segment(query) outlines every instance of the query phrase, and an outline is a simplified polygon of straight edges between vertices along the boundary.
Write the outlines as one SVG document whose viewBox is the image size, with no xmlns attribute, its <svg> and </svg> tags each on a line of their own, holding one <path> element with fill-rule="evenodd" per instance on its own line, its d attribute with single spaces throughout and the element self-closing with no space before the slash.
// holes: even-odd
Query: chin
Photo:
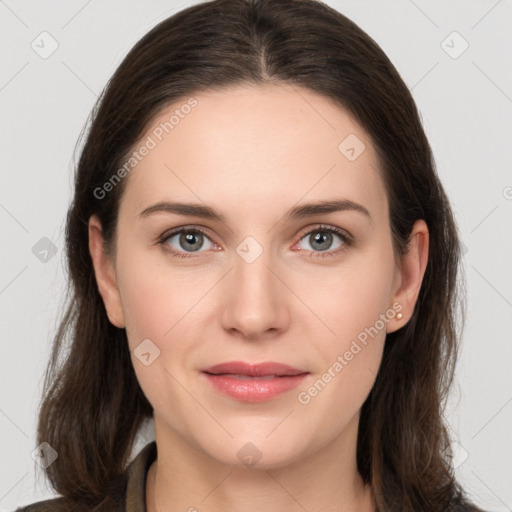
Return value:
<svg viewBox="0 0 512 512">
<path fill-rule="evenodd" d="M 219 449 L 206 449 L 205 451 L 214 459 L 218 462 L 238 469 L 250 469 L 265 470 L 281 468 L 293 463 L 305 455 L 301 452 L 296 445 L 283 446 L 282 442 L 271 442 L 263 437 L 260 443 L 253 436 L 253 440 L 231 440 L 228 447 L 224 444 L 217 447 Z"/>
</svg>

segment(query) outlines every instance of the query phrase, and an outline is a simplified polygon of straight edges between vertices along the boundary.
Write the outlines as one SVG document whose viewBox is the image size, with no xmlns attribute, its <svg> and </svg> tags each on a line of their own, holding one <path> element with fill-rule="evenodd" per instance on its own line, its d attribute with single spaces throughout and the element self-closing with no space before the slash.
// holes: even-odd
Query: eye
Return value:
<svg viewBox="0 0 512 512">
<path fill-rule="evenodd" d="M 335 226 L 320 225 L 302 235 L 297 245 L 299 250 L 305 249 L 311 252 L 310 256 L 319 258 L 329 256 L 333 256 L 344 250 L 352 244 L 352 236 L 347 232 Z M 183 258 L 195 257 L 193 252 L 204 252 L 199 249 L 208 249 L 219 250 L 221 249 L 216 243 L 212 242 L 203 230 L 195 227 L 191 227 L 185 228 L 181 227 L 165 233 L 161 237 L 158 241 L 170 253 L 172 257 Z M 335 248 L 328 250 L 331 246 L 336 237 L 341 240 Z M 299 245 L 305 239 L 313 249 L 302 247 Z M 206 248 L 204 246 L 207 241 Z"/>
<path fill-rule="evenodd" d="M 203 252 L 199 250 L 204 247 L 204 242 L 208 241 L 210 245 L 205 248 L 209 249 L 213 248 L 218 249 L 217 245 L 211 241 L 203 231 L 197 228 L 180 228 L 169 233 L 165 233 L 159 241 L 160 244 L 166 246 L 173 256 L 185 258 L 194 256 L 185 253 Z"/>
<path fill-rule="evenodd" d="M 341 229 L 333 226 L 320 225 L 303 235 L 298 245 L 299 250 L 305 249 L 299 245 L 304 240 L 309 244 L 312 249 L 305 247 L 306 250 L 312 250 L 311 257 L 320 257 L 333 256 L 341 251 L 345 250 L 352 242 L 352 237 L 348 233 Z M 331 246 L 337 237 L 340 241 L 332 250 Z"/>
</svg>

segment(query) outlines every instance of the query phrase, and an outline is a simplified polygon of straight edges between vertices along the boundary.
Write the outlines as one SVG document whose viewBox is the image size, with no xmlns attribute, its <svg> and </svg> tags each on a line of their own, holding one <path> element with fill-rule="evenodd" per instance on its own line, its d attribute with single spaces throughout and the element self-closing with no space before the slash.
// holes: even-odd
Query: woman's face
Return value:
<svg viewBox="0 0 512 512">
<path fill-rule="evenodd" d="M 412 310 L 415 294 L 406 298 L 402 276 L 393 256 L 386 192 L 378 171 L 377 155 L 368 136 L 345 111 L 327 99 L 303 88 L 284 86 L 258 86 L 202 93 L 164 109 L 134 149 L 139 159 L 129 174 L 119 213 L 115 265 L 110 282 L 96 263 L 96 273 L 111 322 L 126 330 L 137 379 L 154 410 L 157 437 L 172 439 L 220 462 L 232 465 L 253 464 L 268 468 L 286 465 L 356 434 L 359 411 L 373 385 L 380 363 L 386 334 L 401 327 Z M 295 368 L 303 376 L 263 378 L 208 377 L 204 370 L 224 362 L 281 363 Z M 147 209 L 163 202 L 192 204 L 217 211 L 224 219 L 162 209 Z M 358 206 L 348 209 L 296 210 L 304 205 L 348 200 Z M 167 234 L 177 228 L 197 229 L 201 232 Z M 405 319 L 395 319 L 401 309 Z M 328 229 L 340 229 L 340 235 Z"/>
</svg>

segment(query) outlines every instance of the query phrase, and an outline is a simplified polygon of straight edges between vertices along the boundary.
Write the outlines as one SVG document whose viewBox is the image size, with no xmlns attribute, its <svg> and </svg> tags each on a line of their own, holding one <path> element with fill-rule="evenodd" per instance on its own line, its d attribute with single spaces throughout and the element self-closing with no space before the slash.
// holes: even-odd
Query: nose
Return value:
<svg viewBox="0 0 512 512">
<path fill-rule="evenodd" d="M 271 256 L 271 251 L 262 250 L 255 244 L 248 243 L 245 247 L 242 243 L 234 257 L 233 268 L 225 280 L 222 292 L 224 294 L 222 318 L 223 328 L 231 333 L 252 341 L 274 337 L 286 329 L 289 318 L 288 305 L 291 291 L 282 283 L 287 280 L 280 275 L 279 266 Z"/>
</svg>

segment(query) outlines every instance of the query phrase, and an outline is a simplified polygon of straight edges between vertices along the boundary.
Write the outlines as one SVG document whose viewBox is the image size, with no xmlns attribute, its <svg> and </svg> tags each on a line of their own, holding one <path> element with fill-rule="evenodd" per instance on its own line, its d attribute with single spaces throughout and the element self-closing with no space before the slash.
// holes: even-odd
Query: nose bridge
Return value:
<svg viewBox="0 0 512 512">
<path fill-rule="evenodd" d="M 274 273 L 275 262 L 273 257 L 274 251 L 268 245 L 270 237 L 266 237 L 264 242 L 260 243 L 255 236 L 247 236 L 238 244 L 233 260 L 233 268 L 226 292 L 228 296 L 225 305 L 224 320 L 226 329 L 235 328 L 248 336 L 257 336 L 272 328 L 276 329 L 282 327 L 279 322 L 283 320 L 284 304 L 281 296 L 280 283 Z"/>
<path fill-rule="evenodd" d="M 236 256 L 234 259 L 234 279 L 240 282 L 240 284 L 250 289 L 253 294 L 266 293 L 270 293 L 268 289 L 272 275 L 269 269 L 272 265 L 272 251 L 267 242 L 260 243 L 254 236 L 248 236 L 236 247 Z"/>
</svg>

